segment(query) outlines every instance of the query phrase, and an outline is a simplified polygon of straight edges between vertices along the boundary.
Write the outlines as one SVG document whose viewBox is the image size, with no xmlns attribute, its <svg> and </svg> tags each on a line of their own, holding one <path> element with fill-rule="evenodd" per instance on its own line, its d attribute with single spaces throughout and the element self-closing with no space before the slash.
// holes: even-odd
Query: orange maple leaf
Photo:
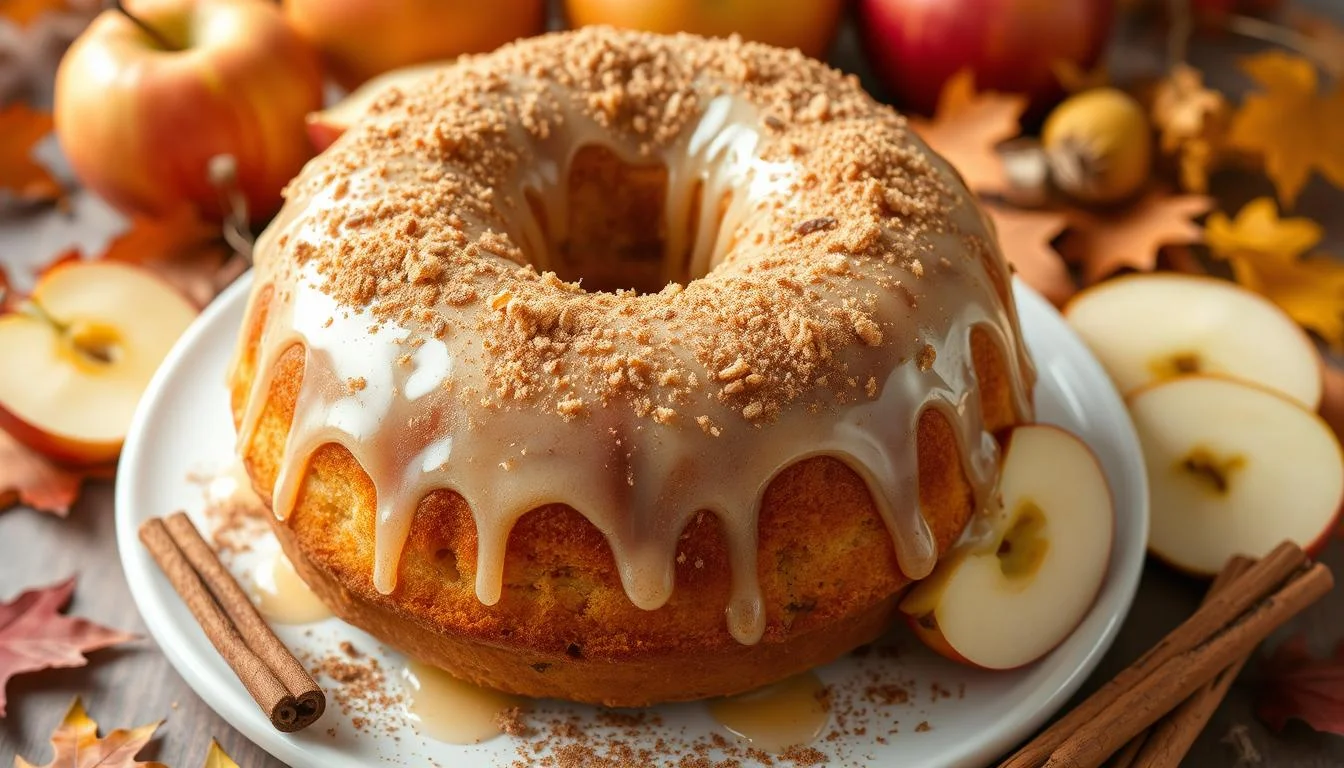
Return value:
<svg viewBox="0 0 1344 768">
<path fill-rule="evenodd" d="M 1067 224 L 1067 217 L 1062 213 L 1051 211 L 1028 211 L 988 205 L 987 212 L 994 223 L 999 242 L 1005 257 L 1018 275 L 1029 285 L 1034 288 L 1059 307 L 1076 292 L 1076 285 L 1059 253 L 1051 245 L 1051 241 L 1063 232 Z"/>
<path fill-rule="evenodd" d="M 134 758 L 152 738 L 161 721 L 131 729 L 117 729 L 100 739 L 97 734 L 98 726 L 86 713 L 80 700 L 75 698 L 61 723 L 51 736 L 54 758 L 44 766 L 35 766 L 20 757 L 15 758 L 15 768 L 125 768 L 167 768 L 163 764 L 156 762 L 138 762 Z"/>
<path fill-rule="evenodd" d="M 1233 116 L 1228 135 L 1228 145 L 1264 156 L 1265 172 L 1274 184 L 1280 201 L 1291 207 L 1313 171 L 1319 172 L 1337 186 L 1344 187 L 1344 142 L 1339 131 L 1344 122 L 1344 84 L 1337 85 L 1325 96 L 1319 93 L 1318 74 L 1313 64 L 1306 59 L 1278 51 L 1271 51 L 1245 59 L 1242 69 L 1262 87 L 1262 91 L 1247 95 L 1241 107 Z"/>
<path fill-rule="evenodd" d="M 67 0 L 0 0 L 0 16 L 8 19 L 20 27 L 25 27 L 40 16 L 50 13 L 58 13 L 69 9 Z"/>
<path fill-rule="evenodd" d="M 53 122 L 50 114 L 32 109 L 22 102 L 16 102 L 0 109 L 0 136 L 4 137 L 0 144 L 0 190 L 8 190 L 23 202 L 38 202 L 58 199 L 62 194 L 62 187 L 46 168 L 34 160 L 32 153 L 35 144 L 52 130 Z"/>
<path fill-rule="evenodd" d="M 1155 267 L 1159 249 L 1165 245 L 1179 245 L 1203 242 L 1203 229 L 1191 219 L 1207 212 L 1214 204 L 1210 198 L 1198 195 L 1173 195 L 1163 189 L 1153 189 L 1123 209 L 1102 214 L 1075 209 L 1066 211 L 1072 230 L 1061 246 L 1066 257 L 1081 264 L 1084 281 L 1091 284 L 1123 268 L 1149 272 Z"/>
<path fill-rule="evenodd" d="M 1213 254 L 1220 258 L 1234 260 L 1248 255 L 1284 262 L 1291 262 L 1318 244 L 1325 233 L 1320 225 L 1305 217 L 1280 218 L 1274 200 L 1267 197 L 1261 197 L 1246 203 L 1232 220 L 1221 211 L 1212 213 L 1205 224 L 1205 240 Z"/>
<path fill-rule="evenodd" d="M 950 78 L 941 92 L 934 118 L 930 120 L 910 118 L 911 125 L 929 147 L 942 156 L 959 172 L 971 190 L 985 193 L 1000 192 L 1009 187 L 1002 160 L 995 149 L 997 145 L 1020 134 L 1020 118 L 1028 104 L 1025 96 L 975 91 L 973 71 L 965 69 Z"/>
<path fill-rule="evenodd" d="M 154 271 L 199 306 L 204 306 L 241 271 L 235 268 L 246 264 L 224 242 L 220 225 L 203 222 L 191 208 L 183 207 L 162 218 L 134 217 L 129 228 L 110 242 L 100 258 L 140 264 Z"/>
<path fill-rule="evenodd" d="M 21 503 L 38 510 L 64 517 L 78 496 L 85 478 L 83 474 L 58 466 L 19 442 L 6 432 L 0 429 L 0 511 Z"/>
<path fill-rule="evenodd" d="M 206 760 L 203 768 L 239 768 L 238 764 L 227 754 L 217 741 L 212 738 Z"/>
</svg>

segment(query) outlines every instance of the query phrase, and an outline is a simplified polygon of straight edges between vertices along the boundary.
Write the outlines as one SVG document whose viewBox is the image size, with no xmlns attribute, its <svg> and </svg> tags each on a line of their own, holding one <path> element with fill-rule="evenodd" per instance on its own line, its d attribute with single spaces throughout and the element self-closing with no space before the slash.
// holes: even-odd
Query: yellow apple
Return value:
<svg viewBox="0 0 1344 768">
<path fill-rule="evenodd" d="M 294 26 L 320 49 L 331 75 L 348 90 L 377 75 L 404 66 L 450 58 L 466 53 L 485 52 L 516 39 L 541 33 L 545 27 L 545 0 L 496 0 L 487 3 L 470 0 L 283 0 L 284 12 Z"/>
<path fill-rule="evenodd" d="M 142 392 L 170 348 L 196 315 L 196 309 L 167 283 L 143 268 L 119 262 L 70 261 L 53 268 L 41 277 L 28 301 L 20 302 L 18 311 L 0 316 L 0 349 L 5 350 L 0 370 L 0 426 L 25 444 L 57 460 L 70 464 L 95 465 L 116 459 Z"/>
<path fill-rule="evenodd" d="M 803 0 L 785 5 L 769 0 L 646 0 L 639 2 L 624 0 L 565 0 L 564 7 L 570 23 L 575 27 L 597 24 L 662 33 L 686 32 L 713 37 L 724 37 L 736 33 L 745 39 L 788 48 L 797 48 L 809 56 L 823 59 L 834 39 L 844 4 L 841 0 Z"/>
<path fill-rule="evenodd" d="M 279 209 L 281 190 L 312 154 L 305 127 L 305 116 L 322 105 L 322 78 L 318 55 L 289 25 L 274 4 L 260 0 L 127 0 L 125 5 L 154 35 L 117 10 L 104 11 L 72 45 L 58 68 L 54 102 L 55 127 L 62 148 L 82 182 L 126 212 L 162 216 L 188 200 L 209 216 L 221 216 L 221 196 L 208 175 L 211 157 L 229 153 L 236 160 L 237 182 L 254 218 L 264 219 Z"/>
<path fill-rule="evenodd" d="M 993 519 L 993 535 L 981 543 L 965 545 L 940 561 L 931 576 L 915 585 L 899 605 L 916 635 L 933 650 L 957 662 L 988 669 L 1011 669 L 1033 662 L 1063 642 L 1086 615 L 1102 585 L 1109 562 L 1114 523 L 1112 497 L 1104 474 L 1093 452 L 1078 438 L 1052 425 L 1028 425 L 1011 431 L 999 480 L 1002 509 Z"/>
</svg>

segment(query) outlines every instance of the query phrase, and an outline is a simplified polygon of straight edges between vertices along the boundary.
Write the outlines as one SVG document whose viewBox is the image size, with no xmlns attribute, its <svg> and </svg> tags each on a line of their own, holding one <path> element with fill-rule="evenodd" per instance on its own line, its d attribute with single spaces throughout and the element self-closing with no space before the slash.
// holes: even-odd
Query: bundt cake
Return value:
<svg viewBox="0 0 1344 768">
<path fill-rule="evenodd" d="M 256 488 L 272 505 L 276 533 L 299 572 L 339 616 L 416 658 L 472 682 L 519 694 L 629 706 L 742 692 L 826 662 L 875 637 L 888 624 L 903 586 L 925 576 L 992 496 L 999 465 L 995 433 L 1031 418 L 1032 369 L 1019 335 L 1006 267 L 983 215 L 955 173 L 919 141 L 902 117 L 865 94 L 856 81 L 798 53 L 745 42 L 588 29 L 522 41 L 385 92 L 368 114 L 290 184 L 284 208 L 257 243 L 254 287 L 230 378 L 239 452 Z"/>
</svg>

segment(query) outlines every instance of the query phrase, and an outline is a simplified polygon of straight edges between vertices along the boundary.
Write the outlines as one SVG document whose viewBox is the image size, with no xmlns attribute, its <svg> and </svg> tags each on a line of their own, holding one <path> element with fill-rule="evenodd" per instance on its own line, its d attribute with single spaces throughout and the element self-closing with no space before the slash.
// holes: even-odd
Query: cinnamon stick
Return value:
<svg viewBox="0 0 1344 768">
<path fill-rule="evenodd" d="M 1306 562 L 1306 554 L 1292 542 L 1284 542 L 1237 578 L 1229 588 L 1213 595 L 1185 622 L 1081 704 L 1065 715 L 1002 763 L 999 768 L 1039 768 L 1069 736 L 1093 720 L 1113 702 L 1167 661 L 1203 643 L 1274 590 Z"/>
<path fill-rule="evenodd" d="M 1250 652 L 1272 632 L 1331 589 L 1334 583 L 1329 569 L 1319 563 L 1295 574 L 1284 586 L 1255 605 L 1246 614 L 1219 631 L 1206 641 L 1173 655 L 1151 669 L 1141 680 L 1110 700 L 1092 719 L 1082 724 L 1055 749 L 1044 764 L 1046 768 L 1096 768 L 1131 739 L 1187 698 L 1208 681 Z M 1233 591 L 1252 571 L 1247 572 L 1223 593 Z M 1210 605 L 1220 598 L 1216 595 L 1210 599 Z"/>
<path fill-rule="evenodd" d="M 264 622 L 240 587 L 183 513 L 176 513 L 165 522 L 157 517 L 146 521 L 139 528 L 139 536 L 213 645 L 275 727 L 284 732 L 298 731 L 316 721 L 325 709 L 325 696 L 314 680 Z"/>
<path fill-rule="evenodd" d="M 1144 734 L 1131 741 L 1135 748 L 1128 764 L 1118 758 L 1112 762 L 1113 768 L 1126 768 L 1130 765 L 1144 766 L 1144 768 L 1177 768 L 1224 698 L 1232 683 L 1250 657 L 1249 653 L 1243 656 L 1201 688 Z M 1205 599 L 1226 588 L 1254 562 L 1248 558 L 1238 556 L 1231 559 L 1214 580 Z"/>
</svg>

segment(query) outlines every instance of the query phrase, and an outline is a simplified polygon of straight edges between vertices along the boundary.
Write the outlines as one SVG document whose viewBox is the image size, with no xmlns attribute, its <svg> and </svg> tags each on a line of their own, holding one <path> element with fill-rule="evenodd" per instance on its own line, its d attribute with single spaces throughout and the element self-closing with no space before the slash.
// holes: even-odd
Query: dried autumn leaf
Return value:
<svg viewBox="0 0 1344 768">
<path fill-rule="evenodd" d="M 84 653 L 132 640 L 133 635 L 107 628 L 82 618 L 64 616 L 60 612 L 69 602 L 75 587 L 74 577 L 60 583 L 26 591 L 9 603 L 0 603 L 0 717 L 5 714 L 4 685 L 15 675 L 53 668 L 67 668 L 83 666 L 87 663 Z"/>
<path fill-rule="evenodd" d="M 1003 191 L 1007 186 L 1003 163 L 995 149 L 997 145 L 1020 134 L 1020 118 L 1028 104 L 1025 96 L 975 91 L 973 71 L 966 69 L 951 77 L 943 88 L 933 120 L 911 118 L 911 126 L 933 150 L 944 157 L 963 177 L 968 187 L 974 191 L 989 193 Z"/>
<path fill-rule="evenodd" d="M 62 517 L 68 514 L 70 507 L 78 497 L 84 478 L 81 474 L 59 467 L 16 440 L 4 430 L 0 430 L 0 511 L 20 503 Z"/>
<path fill-rule="evenodd" d="M 1233 116 L 1228 134 L 1228 145 L 1262 155 L 1266 173 L 1275 186 L 1280 202 L 1291 206 L 1314 170 L 1337 186 L 1344 187 L 1344 140 L 1340 139 L 1339 126 L 1344 125 L 1344 85 L 1337 84 L 1327 95 L 1320 95 L 1317 71 L 1309 60 L 1278 51 L 1271 51 L 1245 59 L 1242 69 L 1262 87 L 1262 91 L 1247 95 L 1241 107 Z"/>
<path fill-rule="evenodd" d="M 153 737 L 161 721 L 131 729 L 117 729 L 100 739 L 97 734 L 98 724 L 87 715 L 80 700 L 76 697 L 59 726 L 50 737 L 54 753 L 52 761 L 42 766 L 36 766 L 19 757 L 15 757 L 15 768 L 167 768 L 161 763 L 136 761 L 135 757 Z"/>
<path fill-rule="evenodd" d="M 62 193 L 60 185 L 47 169 L 37 162 L 32 155 L 34 145 L 52 130 L 53 122 L 50 114 L 33 109 L 21 102 L 16 102 L 0 109 L 0 136 L 5 137 L 0 143 L 0 190 L 7 190 L 22 202 L 38 202 L 58 199 Z"/>
<path fill-rule="evenodd" d="M 1067 219 L 1063 214 L 1051 211 L 1024 211 L 989 205 L 987 212 L 994 223 L 1000 245 L 1007 260 L 1022 279 L 1056 305 L 1061 305 L 1076 292 L 1076 286 L 1060 254 L 1050 244 L 1066 227 Z"/>
<path fill-rule="evenodd" d="M 1262 680 L 1257 699 L 1256 713 L 1274 731 L 1282 730 L 1289 719 L 1300 719 L 1317 731 L 1344 734 L 1344 643 L 1339 644 L 1331 657 L 1319 659 L 1313 657 L 1308 650 L 1304 636 L 1298 635 L 1281 644 L 1262 666 Z"/>
<path fill-rule="evenodd" d="M 1204 229 L 1190 220 L 1207 212 L 1214 204 L 1210 198 L 1198 195 L 1173 195 L 1163 189 L 1153 189 L 1123 209 L 1102 213 L 1071 209 L 1066 212 L 1072 229 L 1062 245 L 1062 252 L 1070 260 L 1081 264 L 1084 282 L 1091 284 L 1123 268 L 1149 272 L 1155 267 L 1159 249 L 1166 245 L 1182 245 L 1202 242 Z"/>
<path fill-rule="evenodd" d="M 1325 255 L 1318 255 L 1286 261 L 1271 255 L 1243 252 L 1231 261 L 1234 276 L 1238 283 L 1270 299 L 1301 325 L 1317 333 L 1337 351 L 1344 351 L 1344 263 Z"/>
<path fill-rule="evenodd" d="M 42 15 L 62 12 L 68 10 L 67 0 L 0 0 L 0 17 L 3 17 L 23 28 Z"/>
<path fill-rule="evenodd" d="M 238 764 L 232 759 L 214 739 L 212 739 L 203 768 L 239 768 Z"/>
<path fill-rule="evenodd" d="M 1286 262 L 1295 259 L 1319 243 L 1324 233 L 1323 227 L 1310 219 L 1302 217 L 1280 218 L 1274 199 L 1263 197 L 1247 202 L 1232 220 L 1220 210 L 1210 215 L 1205 226 L 1205 239 L 1214 255 L 1226 259 L 1233 259 L 1246 252 L 1270 256 Z"/>
<path fill-rule="evenodd" d="M 223 240 L 221 226 L 202 221 L 190 207 L 183 207 L 163 218 L 134 217 L 129 228 L 110 242 L 100 258 L 140 264 L 156 272 L 199 306 L 204 306 L 226 285 L 241 272 L 237 268 L 239 260 Z"/>
<path fill-rule="evenodd" d="M 1156 87 L 1150 109 L 1152 122 L 1159 131 L 1159 144 L 1164 153 L 1176 157 L 1182 189 L 1203 193 L 1207 190 L 1209 171 L 1218 154 L 1218 148 L 1224 140 L 1229 116 L 1229 104 L 1221 93 L 1205 87 L 1202 72 L 1188 65 L 1179 63 Z"/>
</svg>

